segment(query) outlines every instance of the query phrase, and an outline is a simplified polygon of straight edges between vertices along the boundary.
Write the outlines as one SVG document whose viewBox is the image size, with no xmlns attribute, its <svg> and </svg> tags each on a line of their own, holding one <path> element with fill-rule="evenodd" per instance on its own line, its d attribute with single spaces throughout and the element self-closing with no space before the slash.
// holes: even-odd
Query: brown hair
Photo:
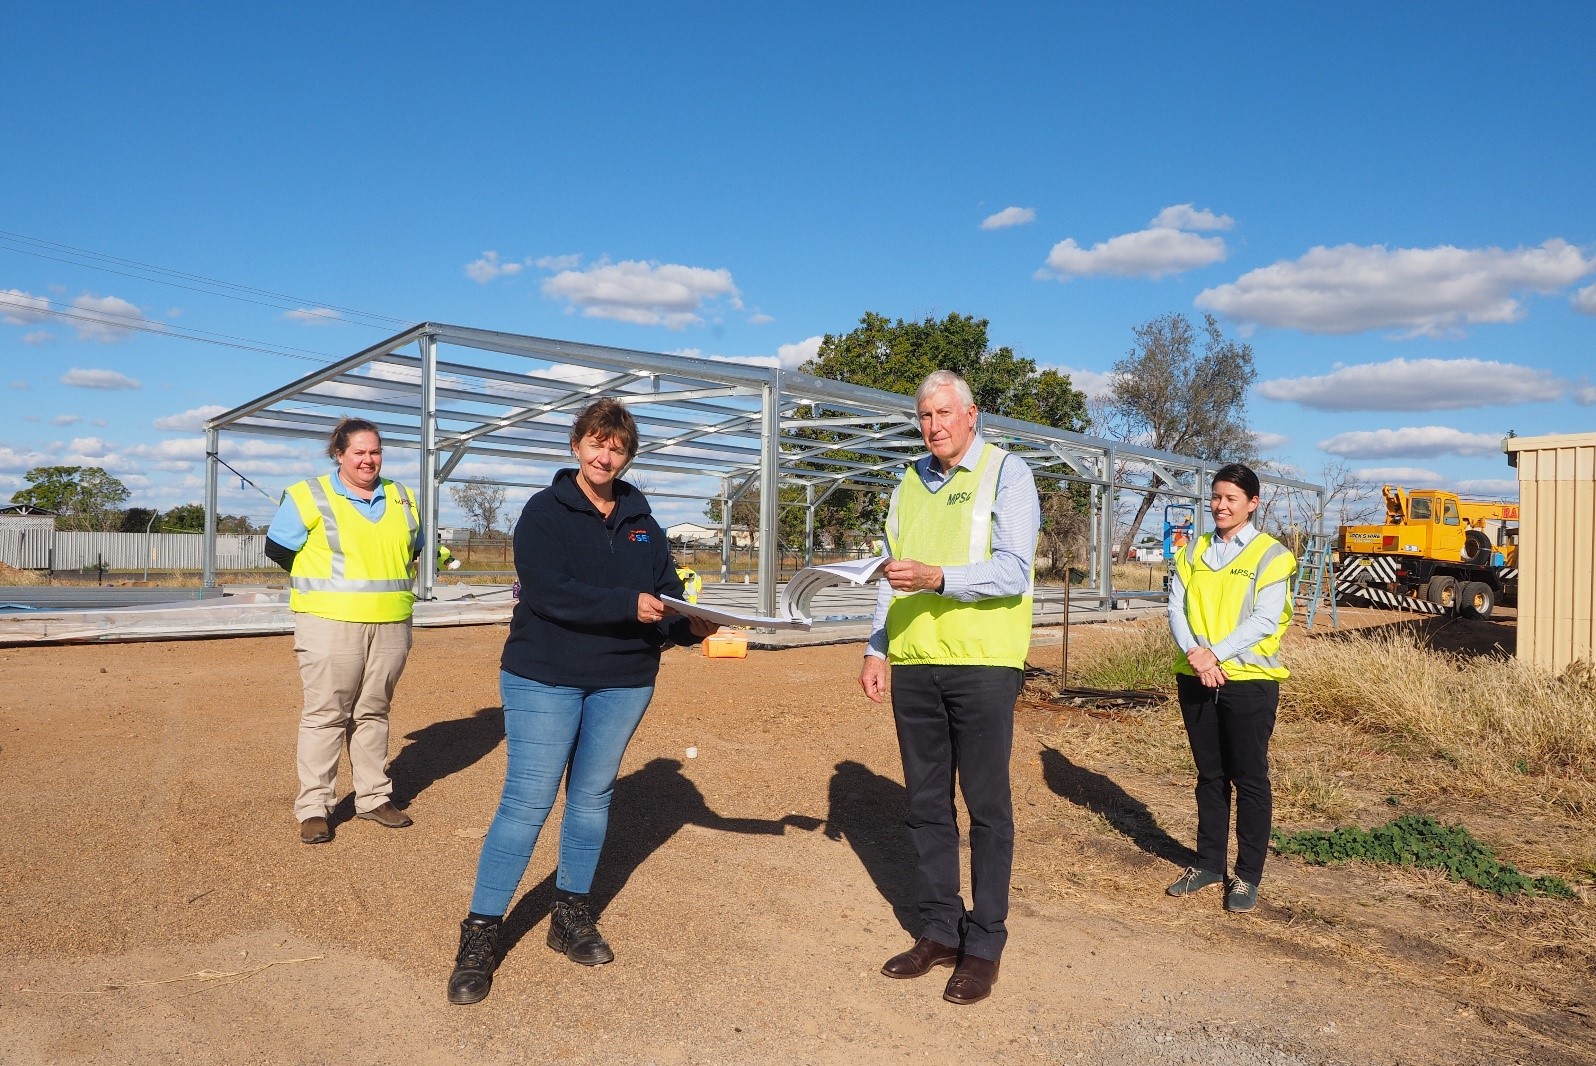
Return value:
<svg viewBox="0 0 1596 1066">
<path fill-rule="evenodd" d="M 591 436 L 601 441 L 613 439 L 622 444 L 626 451 L 628 462 L 637 455 L 639 444 L 639 435 L 634 418 L 624 405 L 612 398 L 602 398 L 589 405 L 578 415 L 571 428 L 570 442 L 574 446 L 586 437 Z"/>
<path fill-rule="evenodd" d="M 368 432 L 377 437 L 380 447 L 382 439 L 380 432 L 372 422 L 364 419 L 345 416 L 338 423 L 331 432 L 326 451 L 328 456 L 335 460 L 348 448 L 351 437 L 357 433 Z"/>
</svg>

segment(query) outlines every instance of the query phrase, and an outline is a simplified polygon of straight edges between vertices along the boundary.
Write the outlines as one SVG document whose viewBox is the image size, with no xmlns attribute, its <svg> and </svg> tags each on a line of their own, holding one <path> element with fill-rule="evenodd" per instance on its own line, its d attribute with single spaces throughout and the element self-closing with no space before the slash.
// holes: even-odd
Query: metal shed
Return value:
<svg viewBox="0 0 1596 1066">
<path fill-rule="evenodd" d="M 1576 660 L 1596 661 L 1596 433 L 1509 437 L 1502 443 L 1510 465 L 1517 467 L 1520 505 L 1518 618 L 1517 657 L 1560 673 Z"/>
<path fill-rule="evenodd" d="M 814 509 L 833 491 L 890 492 L 903 466 L 924 451 L 913 398 L 775 367 L 616 348 L 428 322 L 413 327 L 207 421 L 206 586 L 214 585 L 218 470 L 224 433 L 324 440 L 341 411 L 358 412 L 378 424 L 387 446 L 420 452 L 418 496 L 428 543 L 420 557 L 419 596 L 432 597 L 439 493 L 446 482 L 463 477 L 461 462 L 481 456 L 515 468 L 500 484 L 540 487 L 550 467 L 569 463 L 568 432 L 575 412 L 596 398 L 609 395 L 630 407 L 638 423 L 642 444 L 632 467 L 708 487 L 648 495 L 722 500 L 723 553 L 731 542 L 730 505 L 747 492 L 759 500 L 757 546 L 760 611 L 774 614 L 778 580 L 778 512 L 783 505 L 806 508 L 806 540 L 812 540 Z M 1202 500 L 1217 463 L 983 413 L 982 432 L 1028 462 L 1042 488 L 1069 483 L 1089 486 L 1093 504 L 1093 569 L 1102 606 L 1114 606 L 1110 553 L 1119 490 L 1143 492 L 1147 481 L 1172 500 Z M 1317 496 L 1321 534 L 1325 499 L 1320 486 L 1261 472 L 1268 483 Z M 784 503 L 783 488 L 802 489 L 802 502 Z M 1199 532 L 1207 514 L 1196 508 Z"/>
</svg>

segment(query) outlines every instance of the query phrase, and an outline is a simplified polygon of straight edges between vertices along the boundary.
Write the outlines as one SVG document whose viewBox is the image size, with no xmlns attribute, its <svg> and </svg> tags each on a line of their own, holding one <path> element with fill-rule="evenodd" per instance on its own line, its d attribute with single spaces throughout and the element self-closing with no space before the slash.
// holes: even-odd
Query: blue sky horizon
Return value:
<svg viewBox="0 0 1596 1066">
<path fill-rule="evenodd" d="M 1310 482 L 1337 461 L 1366 479 L 1508 497 L 1514 485 L 1501 437 L 1588 431 L 1596 420 L 1596 215 L 1590 210 L 1596 85 L 1584 53 L 1595 14 L 1576 3 L 1348 5 L 1325 11 L 1257 4 L 1147 5 L 1115 12 L 1060 5 L 814 5 L 790 13 L 708 3 L 683 12 L 625 3 L 597 12 L 492 4 L 446 14 L 411 3 L 318 10 L 314 19 L 184 4 L 148 9 L 69 2 L 8 15 L 15 50 L 0 78 L 9 160 L 0 170 L 0 500 L 36 465 L 102 465 L 130 487 L 129 505 L 166 508 L 202 498 L 200 421 L 426 319 L 612 346 L 795 366 L 867 312 L 908 319 L 958 312 L 989 320 L 991 339 L 1100 393 L 1138 325 L 1162 314 L 1215 315 L 1226 334 L 1252 344 L 1259 374 L 1248 408 L 1263 456 Z M 255 437 L 229 460 L 271 495 L 324 466 L 312 447 Z M 223 485 L 222 510 L 266 520 L 273 504 L 235 479 Z M 670 522 L 701 517 L 701 508 L 675 500 L 660 509 Z"/>
</svg>

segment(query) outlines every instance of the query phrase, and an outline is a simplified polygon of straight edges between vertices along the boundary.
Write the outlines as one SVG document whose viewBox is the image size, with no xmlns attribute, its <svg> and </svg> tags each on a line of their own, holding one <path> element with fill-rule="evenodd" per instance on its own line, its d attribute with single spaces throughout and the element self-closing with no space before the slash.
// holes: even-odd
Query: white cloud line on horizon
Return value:
<svg viewBox="0 0 1596 1066">
<path fill-rule="evenodd" d="M 1477 456 L 1501 454 L 1501 443 L 1507 433 L 1469 433 L 1447 426 L 1424 426 L 1366 431 L 1348 431 L 1318 442 L 1317 447 L 1327 453 L 1350 459 L 1433 458 L 1446 455 Z"/>
<path fill-rule="evenodd" d="M 580 309 L 582 315 L 650 326 L 659 324 L 676 330 L 704 322 L 702 313 L 710 303 L 723 298 L 733 309 L 742 309 L 741 295 L 729 270 L 631 260 L 615 263 L 603 259 L 585 270 L 565 270 L 542 282 L 544 295 L 566 302 L 568 313 Z"/>
<path fill-rule="evenodd" d="M 516 261 L 501 262 L 496 251 L 489 250 L 483 252 L 480 258 L 469 263 L 463 268 L 466 276 L 479 284 L 486 284 L 498 277 L 518 274 L 524 269 L 524 265 Z"/>
<path fill-rule="evenodd" d="M 1579 289 L 1571 298 L 1571 303 L 1575 310 L 1581 313 L 1589 315 L 1596 315 L 1596 283 Z"/>
<path fill-rule="evenodd" d="M 1068 281 L 1072 278 L 1098 275 L 1157 278 L 1223 261 L 1229 251 L 1222 236 L 1202 237 L 1190 230 L 1229 229 L 1234 219 L 1205 210 L 1198 210 L 1190 203 L 1165 207 L 1147 228 L 1113 237 L 1085 249 L 1072 237 L 1054 244 L 1043 267 L 1033 275 L 1038 280 Z"/>
<path fill-rule="evenodd" d="M 1399 358 L 1383 362 L 1339 367 L 1326 375 L 1273 379 L 1257 386 L 1258 394 L 1270 400 L 1295 403 L 1307 408 L 1326 411 L 1432 411 L 1559 401 L 1565 394 L 1568 385 L 1549 371 L 1480 359 L 1430 359 L 1408 360 Z"/>
<path fill-rule="evenodd" d="M 1432 487 L 1442 484 L 1446 479 L 1438 472 L 1422 467 L 1372 467 L 1354 470 L 1351 474 L 1361 480 L 1373 484 L 1390 484 L 1405 487 Z"/>
<path fill-rule="evenodd" d="M 1033 208 L 1014 206 L 1010 206 L 985 218 L 980 224 L 981 230 L 993 230 L 1027 224 L 1036 221 L 1037 213 Z"/>
<path fill-rule="evenodd" d="M 196 432 L 202 430 L 205 421 L 225 412 L 229 408 L 219 405 L 203 405 L 178 414 L 157 417 L 152 424 L 154 428 L 163 430 Z"/>
<path fill-rule="evenodd" d="M 322 308 L 303 308 L 285 311 L 282 317 L 287 320 L 299 324 L 311 326 L 329 325 L 343 321 L 343 317 L 337 310 Z"/>
<path fill-rule="evenodd" d="M 1553 293 L 1596 270 L 1596 259 L 1587 259 L 1578 247 L 1554 238 L 1537 247 L 1465 249 L 1449 246 L 1389 249 L 1383 245 L 1316 246 L 1294 261 L 1282 261 L 1247 272 L 1235 281 L 1201 291 L 1194 304 L 1247 325 L 1295 329 L 1311 333 L 1346 334 L 1378 329 L 1399 329 L 1409 336 L 1446 336 L 1472 324 L 1516 322 L 1524 316 L 1525 310 L 1515 293 Z"/>
<path fill-rule="evenodd" d="M 110 369 L 94 369 L 72 368 L 59 379 L 62 384 L 74 387 L 113 390 L 126 390 L 142 388 L 142 382 Z"/>
</svg>

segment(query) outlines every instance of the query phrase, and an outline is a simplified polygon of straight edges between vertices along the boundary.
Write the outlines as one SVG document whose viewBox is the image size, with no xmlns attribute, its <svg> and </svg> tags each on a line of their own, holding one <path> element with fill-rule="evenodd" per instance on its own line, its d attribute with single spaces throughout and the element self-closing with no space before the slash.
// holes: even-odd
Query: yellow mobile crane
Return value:
<svg viewBox="0 0 1596 1066">
<path fill-rule="evenodd" d="M 1382 489 L 1386 510 L 1384 523 L 1377 525 L 1344 525 L 1339 530 L 1338 594 L 1378 605 L 1488 619 L 1499 601 L 1516 598 L 1519 505 L 1511 502 L 1467 500 L 1445 490 L 1411 490 L 1385 484 Z"/>
</svg>

